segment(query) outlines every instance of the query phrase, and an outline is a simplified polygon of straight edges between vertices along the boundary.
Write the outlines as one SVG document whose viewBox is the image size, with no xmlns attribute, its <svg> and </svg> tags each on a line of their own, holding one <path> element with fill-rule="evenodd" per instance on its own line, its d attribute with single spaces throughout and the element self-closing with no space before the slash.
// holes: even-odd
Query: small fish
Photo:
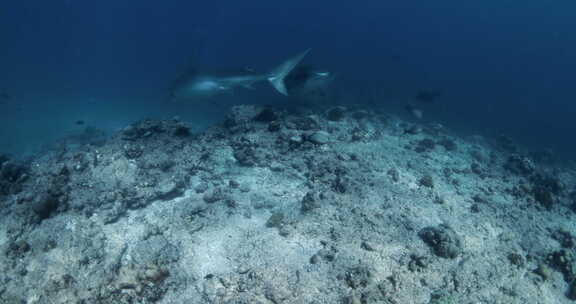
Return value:
<svg viewBox="0 0 576 304">
<path fill-rule="evenodd" d="M 419 90 L 415 98 L 417 101 L 427 103 L 431 103 L 435 102 L 437 98 L 441 97 L 443 94 L 441 91 L 437 90 L 425 90 L 421 89 L 423 90 Z"/>
<path fill-rule="evenodd" d="M 8 93 L 4 92 L 0 92 L 0 105 L 5 105 L 9 104 L 12 98 Z"/>
<path fill-rule="evenodd" d="M 74 122 L 76 123 L 74 124 L 81 126 L 85 124 L 85 121 L 83 120 L 78 120 Z"/>
<path fill-rule="evenodd" d="M 5 101 L 10 100 L 13 98 L 7 93 L 5 92 L 0 92 L 0 99 Z"/>
</svg>

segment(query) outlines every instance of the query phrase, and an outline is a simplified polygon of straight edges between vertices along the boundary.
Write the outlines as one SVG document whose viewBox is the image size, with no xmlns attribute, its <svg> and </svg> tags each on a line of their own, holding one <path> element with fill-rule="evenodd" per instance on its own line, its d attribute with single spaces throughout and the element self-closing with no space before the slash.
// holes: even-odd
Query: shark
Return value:
<svg viewBox="0 0 576 304">
<path fill-rule="evenodd" d="M 335 75 L 327 70 L 321 70 L 309 65 L 299 65 L 285 78 L 284 83 L 289 95 L 305 101 L 312 101 L 320 99 L 324 99 L 328 97 L 328 91 L 330 84 L 335 80 Z"/>
<path fill-rule="evenodd" d="M 207 72 L 203 73 L 195 70 L 190 71 L 177 79 L 174 83 L 171 93 L 171 100 L 173 101 L 206 98 L 222 95 L 229 95 L 239 88 L 253 88 L 254 83 L 267 82 L 279 93 L 288 96 L 289 92 L 286 81 L 291 73 L 299 64 L 305 56 L 309 53 L 310 49 L 308 49 L 286 60 L 268 73 L 258 73 L 251 69 L 241 69 Z"/>
</svg>

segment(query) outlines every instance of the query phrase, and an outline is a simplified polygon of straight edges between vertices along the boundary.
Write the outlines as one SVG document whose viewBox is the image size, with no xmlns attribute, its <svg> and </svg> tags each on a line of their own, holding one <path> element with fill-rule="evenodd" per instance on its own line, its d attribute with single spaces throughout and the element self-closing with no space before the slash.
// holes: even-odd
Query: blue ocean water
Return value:
<svg viewBox="0 0 576 304">
<path fill-rule="evenodd" d="M 0 151 L 22 157 L 59 138 L 81 132 L 88 126 L 112 132 L 144 117 L 180 117 L 199 130 L 222 118 L 230 104 L 251 103 L 279 104 L 286 101 L 269 87 L 243 92 L 216 101 L 169 104 L 165 102 L 172 80 L 190 64 L 213 67 L 248 67 L 264 71 L 306 48 L 313 49 L 305 61 L 338 74 L 335 86 L 341 103 L 353 103 L 371 107 L 381 107 L 400 114 L 406 104 L 414 103 L 414 97 L 421 88 L 439 90 L 443 93 L 433 104 L 419 104 L 426 120 L 440 122 L 465 134 L 506 135 L 535 150 L 552 149 L 559 155 L 569 158 L 575 152 L 576 80 L 576 2 L 564 0 L 551 2 L 535 1 L 371 1 L 216 1 L 152 0 L 99 1 L 59 0 L 49 1 L 3 1 L 0 11 Z"/>
</svg>

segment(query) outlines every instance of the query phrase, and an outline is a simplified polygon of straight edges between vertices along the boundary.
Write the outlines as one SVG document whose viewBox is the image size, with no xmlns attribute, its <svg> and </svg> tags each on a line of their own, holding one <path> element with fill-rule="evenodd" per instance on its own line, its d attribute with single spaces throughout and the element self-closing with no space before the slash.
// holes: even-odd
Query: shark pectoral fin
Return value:
<svg viewBox="0 0 576 304">
<path fill-rule="evenodd" d="M 284 81 L 286 77 L 300 62 L 307 54 L 310 50 L 309 48 L 295 57 L 289 59 L 283 63 L 272 72 L 270 77 L 268 77 L 268 80 L 276 90 L 280 93 L 284 95 L 289 95 L 286 87 Z"/>
</svg>

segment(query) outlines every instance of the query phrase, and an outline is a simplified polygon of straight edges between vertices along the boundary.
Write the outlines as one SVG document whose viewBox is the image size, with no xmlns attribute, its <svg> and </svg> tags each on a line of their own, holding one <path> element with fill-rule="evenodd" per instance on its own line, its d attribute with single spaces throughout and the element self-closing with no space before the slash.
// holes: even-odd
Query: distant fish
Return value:
<svg viewBox="0 0 576 304">
<path fill-rule="evenodd" d="M 85 124 L 85 121 L 81 120 L 77 120 L 76 122 L 75 120 L 75 124 L 80 126 Z"/>
<path fill-rule="evenodd" d="M 201 73 L 193 71 L 179 78 L 174 85 L 171 94 L 172 101 L 191 99 L 206 97 L 212 97 L 220 95 L 231 94 L 235 89 L 243 87 L 250 88 L 256 83 L 264 81 L 268 81 L 278 92 L 284 95 L 288 95 L 289 93 L 285 83 L 286 78 L 307 54 L 310 50 L 307 50 L 285 61 L 275 69 L 268 73 L 262 74 L 257 73 L 249 69 L 242 69 L 227 71 Z"/>
<path fill-rule="evenodd" d="M 9 93 L 2 91 L 4 92 L 0 92 L 0 99 L 3 100 L 8 101 L 6 100 L 11 100 L 12 98 L 13 97 L 8 94 Z"/>
<path fill-rule="evenodd" d="M 415 97 L 416 101 L 427 103 L 431 103 L 435 102 L 437 98 L 441 97 L 443 95 L 441 91 L 437 90 L 426 90 L 422 89 L 421 91 L 420 89 Z"/>
<path fill-rule="evenodd" d="M 12 96 L 7 93 L 3 91 L 1 92 L 0 93 L 0 105 L 4 105 L 9 103 L 11 101 L 12 97 Z"/>
<path fill-rule="evenodd" d="M 424 114 L 422 110 L 413 106 L 409 104 L 405 106 L 405 110 L 411 114 L 414 117 L 418 119 L 422 119 Z"/>
</svg>

